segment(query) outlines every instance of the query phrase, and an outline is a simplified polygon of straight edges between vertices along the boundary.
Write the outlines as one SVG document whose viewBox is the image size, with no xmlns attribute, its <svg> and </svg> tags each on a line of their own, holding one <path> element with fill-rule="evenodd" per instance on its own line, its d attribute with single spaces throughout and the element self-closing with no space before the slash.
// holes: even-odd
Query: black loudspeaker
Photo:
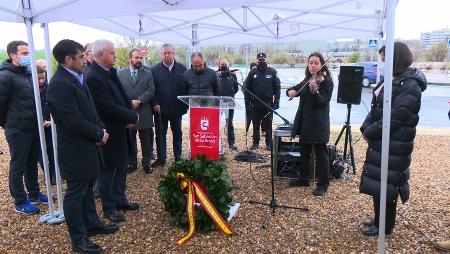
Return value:
<svg viewBox="0 0 450 254">
<path fill-rule="evenodd" d="M 338 103 L 359 105 L 361 101 L 362 86 L 364 67 L 358 66 L 340 66 L 339 81 L 337 100 Z"/>
</svg>

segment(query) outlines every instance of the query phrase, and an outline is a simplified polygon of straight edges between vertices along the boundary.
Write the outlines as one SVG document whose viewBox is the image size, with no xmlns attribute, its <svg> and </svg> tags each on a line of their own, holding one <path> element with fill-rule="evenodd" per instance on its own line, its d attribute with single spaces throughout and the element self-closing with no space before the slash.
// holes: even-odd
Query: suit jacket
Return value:
<svg viewBox="0 0 450 254">
<path fill-rule="evenodd" d="M 105 166 L 108 171 L 116 168 L 125 167 L 128 159 L 128 154 L 131 149 L 129 130 L 124 127 L 128 124 L 136 124 L 139 118 L 138 114 L 131 108 L 131 102 L 117 77 L 116 69 L 112 68 L 108 71 L 99 65 L 94 61 L 89 72 L 87 74 L 85 79 L 91 92 L 100 118 L 105 125 L 110 136 L 108 142 L 103 148 L 103 153 L 105 161 Z"/>
<path fill-rule="evenodd" d="M 148 129 L 153 127 L 153 118 L 152 107 L 150 103 L 154 96 L 155 88 L 152 74 L 150 70 L 142 68 L 139 69 L 137 73 L 137 77 L 135 81 L 133 81 L 131 75 L 129 67 L 122 69 L 117 71 L 118 78 L 125 90 L 128 96 L 132 100 L 140 100 L 141 102 L 140 106 L 136 110 L 140 117 L 139 122 L 135 128 L 138 129 Z"/>
<path fill-rule="evenodd" d="M 62 67 L 58 66 L 57 70 L 51 79 L 47 93 L 47 105 L 54 118 L 57 130 L 58 148 L 58 160 L 62 178 L 71 181 L 88 181 L 96 177 L 101 166 L 100 151 L 95 142 L 102 141 L 103 133 L 103 124 L 96 112 L 95 106 L 88 88 L 84 86 L 70 73 Z"/>
</svg>

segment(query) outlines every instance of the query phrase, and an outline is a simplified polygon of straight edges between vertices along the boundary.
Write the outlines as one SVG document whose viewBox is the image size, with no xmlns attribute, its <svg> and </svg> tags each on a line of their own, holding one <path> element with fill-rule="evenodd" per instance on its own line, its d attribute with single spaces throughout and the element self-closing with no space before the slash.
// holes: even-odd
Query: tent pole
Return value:
<svg viewBox="0 0 450 254">
<path fill-rule="evenodd" d="M 53 118 L 51 114 L 51 130 L 54 161 L 57 195 L 58 209 L 59 209 L 55 217 L 47 221 L 51 224 L 59 223 L 64 221 L 64 216 L 62 198 L 62 187 L 60 174 L 60 170 L 58 162 L 57 143 L 57 139 L 56 126 Z M 45 52 L 47 65 L 47 81 L 50 81 L 53 72 L 52 67 L 53 67 L 51 54 L 50 49 L 49 31 L 48 27 L 48 23 L 42 23 L 41 25 L 44 31 Z M 53 199 L 50 195 L 49 198 Z"/>
<path fill-rule="evenodd" d="M 379 231 L 378 242 L 378 253 L 385 253 L 385 230 L 386 208 L 387 181 L 388 169 L 389 150 L 390 130 L 391 108 L 392 85 L 393 75 L 393 65 L 394 43 L 395 14 L 396 0 L 386 0 L 386 38 L 385 65 L 383 109 L 383 119 L 382 142 L 381 167 L 380 206 Z"/>
<path fill-rule="evenodd" d="M 48 199 L 49 212 L 51 217 L 54 217 L 54 213 L 53 200 L 50 198 L 52 194 L 50 186 L 51 186 L 49 175 L 47 151 L 43 124 L 43 120 L 41 102 L 39 87 L 37 76 L 36 56 L 35 53 L 33 36 L 32 27 L 32 13 L 29 1 L 22 1 L 24 11 L 25 15 L 24 20 L 26 26 L 27 34 L 27 38 L 29 45 L 31 57 L 31 66 L 33 86 L 34 95 L 35 99 L 35 103 L 38 125 L 40 143 L 44 170 L 44 174 Z M 46 222 L 45 215 L 40 218 L 40 222 Z"/>
</svg>

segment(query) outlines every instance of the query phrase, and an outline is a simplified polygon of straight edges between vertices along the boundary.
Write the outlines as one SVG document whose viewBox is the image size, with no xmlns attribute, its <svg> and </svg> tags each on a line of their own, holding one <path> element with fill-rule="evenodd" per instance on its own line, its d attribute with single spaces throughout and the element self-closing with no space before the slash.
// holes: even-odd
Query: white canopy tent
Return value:
<svg viewBox="0 0 450 254">
<path fill-rule="evenodd" d="M 118 0 L 114 1 L 100 0 L 94 1 L 77 0 L 0 0 L 0 21 L 25 22 L 31 51 L 32 63 L 36 60 L 31 27 L 33 23 L 45 23 L 59 21 L 68 21 L 130 36 L 190 45 L 205 44 L 242 43 L 293 41 L 311 39 L 322 39 L 368 37 L 377 37 L 383 34 L 383 20 L 386 20 L 386 50 L 384 110 L 383 114 L 382 161 L 380 219 L 379 252 L 384 254 L 384 233 L 386 190 L 388 162 L 391 101 L 395 8 L 399 0 L 337 0 L 311 1 L 305 0 L 277 1 L 267 4 L 258 0 L 251 1 L 225 0 L 208 1 L 200 0 Z M 33 83 L 41 143 L 46 168 L 48 163 L 47 159 L 36 67 L 32 64 Z M 50 183 L 47 167 L 45 172 L 48 193 L 50 194 Z M 229 19 L 218 18 L 219 15 L 226 15 Z M 50 213 L 53 214 L 53 205 L 50 203 Z M 195 9 L 204 9 L 200 12 L 194 12 Z M 206 31 L 210 31 L 209 36 L 204 35 Z M 194 17 L 191 22 L 187 17 Z M 259 15 L 255 10 L 260 10 Z"/>
<path fill-rule="evenodd" d="M 292 41 L 322 39 L 367 38 L 378 37 L 383 29 L 384 1 L 356 0 L 342 0 L 314 1 L 296 0 L 288 1 L 284 0 L 267 2 L 248 1 L 248 4 L 238 5 L 228 7 L 220 5 L 214 9 L 202 4 L 202 9 L 196 9 L 161 11 L 155 10 L 147 13 L 142 11 L 132 15 L 125 15 L 113 17 L 102 17 L 91 19 L 77 19 L 72 22 L 79 24 L 131 37 L 186 45 L 233 44 Z"/>
</svg>

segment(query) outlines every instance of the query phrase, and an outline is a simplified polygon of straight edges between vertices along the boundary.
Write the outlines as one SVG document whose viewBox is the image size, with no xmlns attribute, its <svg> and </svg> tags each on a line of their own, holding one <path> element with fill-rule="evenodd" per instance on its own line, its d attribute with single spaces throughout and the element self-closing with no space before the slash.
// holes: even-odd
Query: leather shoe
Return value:
<svg viewBox="0 0 450 254">
<path fill-rule="evenodd" d="M 102 248 L 98 245 L 94 243 L 88 239 L 86 239 L 86 243 L 82 244 L 74 245 L 72 247 L 73 252 L 77 253 L 88 254 L 94 254 L 101 253 L 103 252 L 103 248 Z"/>
<path fill-rule="evenodd" d="M 153 168 L 160 166 L 164 167 L 166 163 L 166 162 L 159 159 L 155 160 L 151 165 L 152 169 Z"/>
<path fill-rule="evenodd" d="M 114 222 L 125 222 L 125 217 L 123 215 L 116 211 L 111 212 L 107 213 L 104 214 L 105 218 L 106 218 Z"/>
<path fill-rule="evenodd" d="M 93 229 L 87 231 L 87 234 L 89 237 L 94 236 L 100 234 L 112 234 L 118 231 L 119 227 L 118 225 L 114 224 L 105 224 L 101 223 L 99 226 Z"/>
<path fill-rule="evenodd" d="M 138 210 L 140 206 L 138 205 L 140 204 L 134 203 L 127 203 L 129 204 L 122 205 L 118 205 L 115 207 L 119 210 L 125 210 L 123 211 L 127 210 L 131 211 L 132 210 Z"/>
<path fill-rule="evenodd" d="M 368 236 L 378 236 L 379 231 L 378 228 L 378 227 L 377 228 L 374 224 L 368 227 L 364 228 L 363 228 L 361 232 L 365 235 Z M 386 236 L 387 235 L 389 235 L 393 232 L 385 231 Z"/>
<path fill-rule="evenodd" d="M 147 164 L 148 165 L 144 165 L 143 169 L 146 174 L 150 174 L 154 172 L 153 168 L 149 165 Z"/>
<path fill-rule="evenodd" d="M 364 226 L 369 227 L 373 225 L 374 225 L 374 220 L 368 220 L 370 219 L 363 221 L 362 224 Z"/>
<path fill-rule="evenodd" d="M 238 149 L 238 147 L 234 144 L 230 144 L 229 147 L 231 150 L 237 151 Z"/>
</svg>

